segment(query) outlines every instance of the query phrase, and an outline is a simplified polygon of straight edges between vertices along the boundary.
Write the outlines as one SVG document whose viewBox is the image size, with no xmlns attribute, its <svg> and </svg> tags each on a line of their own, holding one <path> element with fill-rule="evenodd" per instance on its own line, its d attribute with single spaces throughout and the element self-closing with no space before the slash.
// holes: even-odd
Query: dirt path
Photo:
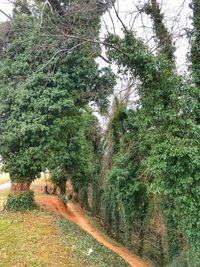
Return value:
<svg viewBox="0 0 200 267">
<path fill-rule="evenodd" d="M 37 199 L 38 204 L 42 206 L 46 209 L 57 213 L 62 215 L 62 216 L 78 225 L 81 228 L 87 232 L 94 237 L 98 241 L 118 254 L 128 262 L 131 266 L 136 267 L 148 267 L 148 265 L 147 264 L 131 255 L 129 251 L 123 247 L 117 245 L 107 240 L 103 233 L 102 233 L 95 228 L 89 221 L 80 206 L 72 202 L 68 203 L 67 207 L 64 206 L 57 197 L 51 196 L 39 195 Z"/>
</svg>

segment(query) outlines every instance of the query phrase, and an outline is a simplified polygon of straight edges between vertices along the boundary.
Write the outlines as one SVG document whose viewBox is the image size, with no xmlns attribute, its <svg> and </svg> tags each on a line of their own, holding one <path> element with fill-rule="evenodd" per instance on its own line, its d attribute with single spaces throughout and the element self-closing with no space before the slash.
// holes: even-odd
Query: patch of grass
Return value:
<svg viewBox="0 0 200 267">
<path fill-rule="evenodd" d="M 0 212 L 0 267 L 22 267 L 26 266 L 31 267 L 108 267 L 124 267 L 131 266 L 116 254 L 99 243 L 88 234 L 75 225 L 61 217 L 47 212 L 43 212 L 38 210 L 31 211 L 33 212 L 19 213 Z M 9 190 L 0 191 L 0 210 L 1 210 L 9 192 Z M 93 250 L 91 255 L 87 255 L 90 248 Z"/>
<path fill-rule="evenodd" d="M 77 226 L 61 217 L 58 217 L 57 221 L 59 226 L 61 230 L 61 234 L 64 236 L 63 241 L 65 245 L 73 248 L 73 257 L 81 259 L 82 263 L 82 266 L 87 267 L 85 266 L 96 267 L 126 267 L 131 266 L 127 262 L 114 252 L 110 250 L 101 244 L 92 237 L 87 233 L 82 230 Z M 92 248 L 92 252 L 89 256 L 88 253 Z"/>
<path fill-rule="evenodd" d="M 73 255 L 73 249 L 69 246 L 64 247 L 60 241 L 61 238 L 58 234 L 58 230 L 53 216 L 47 213 L 35 210 L 34 212 L 22 213 L 14 213 L 0 212 L 0 267 L 21 267 L 25 266 L 34 267 L 79 267 L 84 266 L 79 257 L 75 258 Z"/>
<path fill-rule="evenodd" d="M 9 174 L 7 173 L 0 173 L 0 184 L 2 184 L 9 181 L 10 179 Z"/>
<path fill-rule="evenodd" d="M 0 212 L 4 207 L 4 205 L 6 201 L 7 197 L 9 193 L 9 189 L 4 190 L 0 191 Z"/>
</svg>

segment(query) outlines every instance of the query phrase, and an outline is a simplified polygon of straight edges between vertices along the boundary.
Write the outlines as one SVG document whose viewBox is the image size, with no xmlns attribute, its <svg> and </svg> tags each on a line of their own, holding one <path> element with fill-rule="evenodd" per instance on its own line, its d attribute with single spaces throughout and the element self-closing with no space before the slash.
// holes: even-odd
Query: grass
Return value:
<svg viewBox="0 0 200 267">
<path fill-rule="evenodd" d="M 66 248 L 61 244 L 60 240 L 53 216 L 47 213 L 37 211 L 26 213 L 0 213 L 0 262 L 0 267 L 13 267 L 11 266 L 20 267 L 24 266 L 35 267 L 41 267 L 46 266 L 59 267 L 70 266 L 68 267 L 81 266 L 81 260 L 73 258 L 72 249 L 70 248 Z"/>
<path fill-rule="evenodd" d="M 0 212 L 2 210 L 7 197 L 8 196 L 9 190 L 3 190 L 1 191 L 0 192 Z"/>
<path fill-rule="evenodd" d="M 99 243 L 84 231 L 80 230 L 77 226 L 61 217 L 48 212 L 37 210 L 25 213 L 16 213 L 0 212 L 0 267 L 22 267 L 26 266 L 31 267 L 105 267 L 124 267 L 131 266 L 122 259 L 122 258 Z M 4 201 L 9 191 L 5 190 L 0 192 L 0 210 Z M 92 249 L 92 253 L 88 255 L 89 249 Z"/>
<path fill-rule="evenodd" d="M 35 211 L 26 213 L 12 213 L 0 212 L 0 267 L 10 267 L 14 266 L 19 267 L 25 266 L 34 267 L 58 267 L 67 267 L 96 267 L 117 266 L 122 267 L 129 266 L 119 256 L 107 249 L 77 227 L 63 218 L 55 216 L 49 213 L 36 210 Z M 90 256 L 87 255 L 88 249 L 90 248 L 94 249 Z"/>
<path fill-rule="evenodd" d="M 60 230 L 62 235 L 64 236 L 63 241 L 65 245 L 69 245 L 73 248 L 74 252 L 74 257 L 79 257 L 82 262 L 82 266 L 87 266 L 110 267 L 126 267 L 131 266 L 114 252 L 108 249 L 97 241 L 87 233 L 74 224 L 68 221 L 61 217 L 59 217 L 57 221 Z M 89 256 L 88 254 L 89 250 L 93 250 Z M 67 233 L 67 235 L 64 234 Z"/>
<path fill-rule="evenodd" d="M 0 184 L 2 184 L 10 180 L 9 175 L 8 173 L 0 173 Z"/>
</svg>

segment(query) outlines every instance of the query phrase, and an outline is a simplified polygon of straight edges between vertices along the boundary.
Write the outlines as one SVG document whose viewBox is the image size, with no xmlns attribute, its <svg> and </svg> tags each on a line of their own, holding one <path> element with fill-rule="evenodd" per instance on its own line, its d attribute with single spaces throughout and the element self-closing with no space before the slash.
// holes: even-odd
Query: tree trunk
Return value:
<svg viewBox="0 0 200 267">
<path fill-rule="evenodd" d="M 14 194 L 12 195 L 22 193 L 30 190 L 30 188 L 31 182 L 11 182 L 11 185 L 10 194 Z"/>
<path fill-rule="evenodd" d="M 36 206 L 34 198 L 34 192 L 30 190 L 30 188 L 31 182 L 11 182 L 11 186 L 10 193 L 8 196 L 7 201 L 5 205 L 5 209 L 11 211 L 24 211 L 34 209 Z"/>
<path fill-rule="evenodd" d="M 52 194 L 56 195 L 57 193 L 57 186 L 55 185 L 53 185 Z"/>
<path fill-rule="evenodd" d="M 48 189 L 47 183 L 44 187 L 43 191 L 45 194 L 49 194 Z"/>
</svg>

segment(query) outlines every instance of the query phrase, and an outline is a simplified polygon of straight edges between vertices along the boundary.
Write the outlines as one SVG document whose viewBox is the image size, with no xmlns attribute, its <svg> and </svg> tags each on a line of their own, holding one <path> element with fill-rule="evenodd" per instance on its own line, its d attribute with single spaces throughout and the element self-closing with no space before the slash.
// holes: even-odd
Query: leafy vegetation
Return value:
<svg viewBox="0 0 200 267">
<path fill-rule="evenodd" d="M 130 265 L 126 262 L 119 256 L 109 250 L 104 246 L 98 242 L 92 237 L 88 234 L 81 230 L 77 226 L 66 220 L 62 218 L 58 218 L 58 223 L 61 229 L 62 234 L 68 233 L 63 239 L 64 244 L 68 246 L 73 247 L 73 249 L 75 253 L 79 252 L 79 258 L 84 266 L 90 266 L 90 264 L 101 267 L 116 266 L 120 266 L 119 267 L 123 266 L 125 267 Z M 90 251 L 92 251 L 90 255 L 88 255 L 89 249 L 93 249 Z M 76 258 L 76 255 L 73 256 Z"/>
<path fill-rule="evenodd" d="M 95 179 L 98 175 L 98 166 L 100 163 L 100 144 L 98 144 L 100 137 L 97 125 L 97 119 L 88 111 L 81 114 L 72 120 L 71 118 L 65 119 L 64 123 L 70 131 L 70 135 L 67 130 L 66 135 L 64 135 L 65 130 L 64 129 L 60 138 L 60 142 L 56 144 L 56 150 L 52 148 L 49 154 L 50 156 L 48 161 L 49 165 L 48 169 L 50 170 L 51 175 L 51 179 L 55 185 L 59 187 L 62 194 L 66 194 L 66 182 L 69 178 L 73 183 L 74 187 L 79 193 L 82 207 L 88 209 L 87 190 L 89 184 L 94 184 L 97 178 Z M 53 153 L 56 151 L 56 155 Z M 61 142 L 61 138 L 63 139 Z"/>
<path fill-rule="evenodd" d="M 22 193 L 14 194 L 16 195 L 10 194 L 9 193 L 8 197 L 6 205 L 6 210 L 13 211 L 24 211 L 29 210 L 37 208 L 36 207 L 34 199 L 34 192 L 30 190 Z"/>
<path fill-rule="evenodd" d="M 23 183 L 30 183 L 39 176 L 41 171 L 47 169 L 67 169 L 62 163 L 68 161 L 72 166 L 74 161 L 79 161 L 80 150 L 84 140 L 77 144 L 75 144 L 81 135 L 84 139 L 83 132 L 80 128 L 87 127 L 87 123 L 80 125 L 80 120 L 87 120 L 88 104 L 92 101 L 96 102 L 103 111 L 108 104 L 107 97 L 111 92 L 114 82 L 114 76 L 109 68 L 100 69 L 95 61 L 96 55 L 100 49 L 99 45 L 94 46 L 90 41 L 82 41 L 83 33 L 88 32 L 92 34 L 94 42 L 98 34 L 100 21 L 99 8 L 96 1 L 89 1 L 87 5 L 81 6 L 79 1 L 74 1 L 72 5 L 66 2 L 65 14 L 57 14 L 57 7 L 55 7 L 55 17 L 51 18 L 47 15 L 50 11 L 46 5 L 39 1 L 34 4 L 34 11 L 27 1 L 23 2 L 18 1 L 15 6 L 12 24 L 12 32 L 9 40 L 5 47 L 0 61 L 1 69 L 0 76 L 1 80 L 0 85 L 0 112 L 1 116 L 0 125 L 0 153 L 3 158 L 4 168 L 10 175 L 11 181 L 20 185 L 16 189 L 23 191 Z M 67 6 L 73 9 L 78 4 L 81 10 L 75 14 L 77 23 L 73 24 L 74 19 L 72 16 L 64 27 L 63 21 L 68 18 L 68 10 Z M 60 30 L 71 34 L 80 33 L 80 39 L 73 40 L 69 37 L 60 39 L 53 37 L 60 34 Z M 49 159 L 48 153 L 53 159 L 59 150 L 60 154 L 55 167 Z M 62 154 L 64 148 L 72 149 L 73 146 L 80 146 L 79 150 L 75 150 L 71 153 L 66 151 Z M 84 17 L 81 11 L 86 12 L 92 8 L 91 16 Z M 86 28 L 82 27 L 83 20 Z"/>
<path fill-rule="evenodd" d="M 54 186 L 59 187 L 63 200 L 66 193 L 66 181 L 70 179 L 79 198 L 81 206 L 99 217 L 108 233 L 134 251 L 141 257 L 147 257 L 157 266 L 162 267 L 175 264 L 197 267 L 200 256 L 200 227 L 199 216 L 200 204 L 199 174 L 200 170 L 199 91 L 199 59 L 200 5 L 198 0 L 190 1 L 193 14 L 193 30 L 191 34 L 191 50 L 188 57 L 191 66 L 188 71 L 192 74 L 190 78 L 178 74 L 175 62 L 175 47 L 171 36 L 165 24 L 164 16 L 157 1 L 151 0 L 140 10 L 151 17 L 158 49 L 155 53 L 151 52 L 143 40 L 138 38 L 135 32 L 127 28 L 119 18 L 124 31 L 122 35 L 109 34 L 103 44 L 106 50 L 108 62 L 116 64 L 120 75 L 136 81 L 135 86 L 138 98 L 137 106 L 131 109 L 125 101 L 114 98 L 113 109 L 103 141 L 101 132 L 91 106 L 95 103 L 101 113 L 105 113 L 109 105 L 108 97 L 112 94 L 115 83 L 115 77 L 110 68 L 100 68 L 95 60 L 101 53 L 101 42 L 99 38 L 100 22 L 101 16 L 115 1 L 104 1 L 53 1 L 34 1 L 32 7 L 29 2 L 18 0 L 15 5 L 13 19 L 7 26 L 9 39 L 4 42 L 0 60 L 0 153 L 3 157 L 4 169 L 9 172 L 13 185 L 7 203 L 7 208 L 21 210 L 33 207 L 34 199 L 28 185 L 38 177 L 41 171 L 49 169 Z M 93 261 L 100 266 L 110 265 L 108 255 L 100 262 L 95 253 Z M 80 231 L 61 219 L 60 223 L 65 231 Z M 86 237 L 76 241 L 76 247 L 84 250 Z M 120 266 L 121 260 L 117 259 L 114 266 Z M 89 264 L 83 253 L 82 262 Z M 69 234 L 66 242 L 72 242 Z M 104 248 L 98 248 L 102 255 Z"/>
<path fill-rule="evenodd" d="M 106 266 L 130 266 L 127 263 L 114 253 L 100 244 L 76 226 L 62 218 L 53 216 L 52 214 L 35 210 L 34 212 L 18 213 L 6 213 L 1 212 L 0 217 L 0 251 L 1 259 L 0 266 L 4 267 L 25 265 L 32 266 L 72 266 L 76 267 L 83 266 Z M 92 253 L 88 256 L 88 250 L 92 248 Z M 26 229 L 29 229 L 29 234 L 26 233 Z"/>
<path fill-rule="evenodd" d="M 114 121 L 113 134 L 113 163 L 108 182 L 112 189 L 108 196 L 115 195 L 112 202 L 115 208 L 117 202 L 123 203 L 121 197 L 126 198 L 125 207 L 129 200 L 133 209 L 138 211 L 145 227 L 146 215 L 148 215 L 148 206 L 150 206 L 152 197 L 160 200 L 160 204 L 168 227 L 169 249 L 169 258 L 176 256 L 183 250 L 186 242 L 189 247 L 190 253 L 189 265 L 193 266 L 198 262 L 199 256 L 199 234 L 200 232 L 198 219 L 199 203 L 199 170 L 200 166 L 199 149 L 199 126 L 196 122 L 195 115 L 193 111 L 196 107 L 196 96 L 199 90 L 194 85 L 186 81 L 176 73 L 173 62 L 167 58 L 165 54 L 154 55 L 148 52 L 142 41 L 137 39 L 133 32 L 127 32 L 122 38 L 115 35 L 110 35 L 107 40 L 108 43 L 112 42 L 113 46 L 107 46 L 109 58 L 118 64 L 122 73 L 130 72 L 133 77 L 138 79 L 140 83 L 137 89 L 140 97 L 139 102 L 139 108 L 133 113 L 132 130 L 125 128 L 126 120 L 118 116 L 118 122 Z M 124 151 L 124 144 L 123 139 L 131 135 L 131 144 L 127 143 Z M 127 188 L 127 181 L 130 181 L 130 188 Z M 130 228 L 133 219 L 130 217 Z M 115 218 L 119 218 L 119 214 L 115 214 Z M 136 198 L 136 206 L 133 205 Z M 118 126 L 121 120 L 121 127 Z M 128 221 L 125 215 L 126 224 Z M 130 155 L 135 155 L 132 159 Z M 116 113 L 120 111 L 119 107 Z M 118 132 L 116 137 L 116 128 Z M 111 214 L 110 218 L 114 219 Z M 161 262 L 160 266 L 165 263 Z"/>
</svg>

